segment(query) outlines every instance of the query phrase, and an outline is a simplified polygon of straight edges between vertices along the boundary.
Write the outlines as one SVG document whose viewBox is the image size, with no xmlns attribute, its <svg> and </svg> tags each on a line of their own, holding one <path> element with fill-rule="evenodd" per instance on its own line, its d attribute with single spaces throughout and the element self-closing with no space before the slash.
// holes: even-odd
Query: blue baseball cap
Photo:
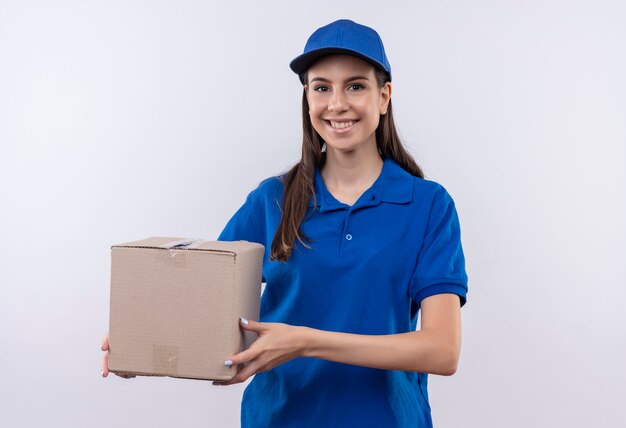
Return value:
<svg viewBox="0 0 626 428">
<path fill-rule="evenodd" d="M 300 78 L 303 84 L 302 74 L 317 60 L 323 56 L 331 54 L 347 54 L 360 58 L 385 71 L 391 82 L 391 68 L 386 56 L 382 40 L 376 31 L 371 28 L 346 19 L 340 19 L 318 29 L 309 37 L 303 53 L 291 61 L 290 67 Z"/>
</svg>

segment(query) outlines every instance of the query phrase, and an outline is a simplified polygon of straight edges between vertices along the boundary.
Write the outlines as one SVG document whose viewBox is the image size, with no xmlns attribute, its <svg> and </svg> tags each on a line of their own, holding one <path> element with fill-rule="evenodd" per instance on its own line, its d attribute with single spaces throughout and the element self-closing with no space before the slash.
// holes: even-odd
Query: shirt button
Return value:
<svg viewBox="0 0 626 428">
<path fill-rule="evenodd" d="M 350 234 L 348 234 L 344 237 L 348 240 L 351 240 L 352 239 L 352 235 Z"/>
</svg>

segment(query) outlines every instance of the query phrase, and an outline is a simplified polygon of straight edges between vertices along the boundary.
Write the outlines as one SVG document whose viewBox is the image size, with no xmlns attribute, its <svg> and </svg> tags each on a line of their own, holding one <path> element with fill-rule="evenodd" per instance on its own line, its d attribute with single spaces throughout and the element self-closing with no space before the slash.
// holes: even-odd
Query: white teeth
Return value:
<svg viewBox="0 0 626 428">
<path fill-rule="evenodd" d="M 343 122 L 338 122 L 330 121 L 331 126 L 334 128 L 338 129 L 342 129 L 347 128 L 353 125 L 354 123 L 353 121 Z"/>
</svg>

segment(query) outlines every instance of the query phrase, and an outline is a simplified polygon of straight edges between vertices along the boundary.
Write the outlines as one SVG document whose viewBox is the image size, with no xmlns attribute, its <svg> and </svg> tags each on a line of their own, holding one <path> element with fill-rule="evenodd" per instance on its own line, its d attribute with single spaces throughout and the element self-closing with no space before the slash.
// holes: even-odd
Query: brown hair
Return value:
<svg viewBox="0 0 626 428">
<path fill-rule="evenodd" d="M 285 262 L 290 258 L 296 238 L 306 247 L 311 248 L 308 244 L 313 241 L 303 234 L 300 226 L 307 212 L 310 199 L 315 197 L 314 186 L 315 167 L 321 169 L 325 160 L 325 154 L 322 150 L 324 142 L 320 136 L 313 127 L 309 114 L 309 108 L 306 91 L 303 91 L 302 102 L 302 113 L 303 135 L 301 160 L 297 163 L 282 176 L 284 191 L 282 202 L 282 217 L 274 236 L 271 247 L 270 260 L 278 260 Z M 383 158 L 389 157 L 396 161 L 401 167 L 414 176 L 424 178 L 423 172 L 412 156 L 404 147 L 397 132 L 393 117 L 391 100 L 390 99 L 386 115 L 381 115 L 379 124 L 375 132 L 377 145 L 380 153 Z M 387 73 L 375 67 L 375 73 L 378 85 L 382 88 L 389 79 Z M 302 82 L 308 82 L 307 72 L 303 72 Z"/>
</svg>

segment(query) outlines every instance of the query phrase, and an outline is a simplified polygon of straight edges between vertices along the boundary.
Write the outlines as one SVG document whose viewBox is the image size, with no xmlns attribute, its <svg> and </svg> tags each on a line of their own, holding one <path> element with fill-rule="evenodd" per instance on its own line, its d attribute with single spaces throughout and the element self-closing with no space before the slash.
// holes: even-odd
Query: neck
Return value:
<svg viewBox="0 0 626 428">
<path fill-rule="evenodd" d="M 354 189 L 367 188 L 372 185 L 379 175 L 382 169 L 383 161 L 375 143 L 362 148 L 362 150 L 355 150 L 348 152 L 343 152 L 331 149 L 327 145 L 326 158 L 323 168 L 320 172 L 327 187 L 334 189 Z"/>
</svg>

